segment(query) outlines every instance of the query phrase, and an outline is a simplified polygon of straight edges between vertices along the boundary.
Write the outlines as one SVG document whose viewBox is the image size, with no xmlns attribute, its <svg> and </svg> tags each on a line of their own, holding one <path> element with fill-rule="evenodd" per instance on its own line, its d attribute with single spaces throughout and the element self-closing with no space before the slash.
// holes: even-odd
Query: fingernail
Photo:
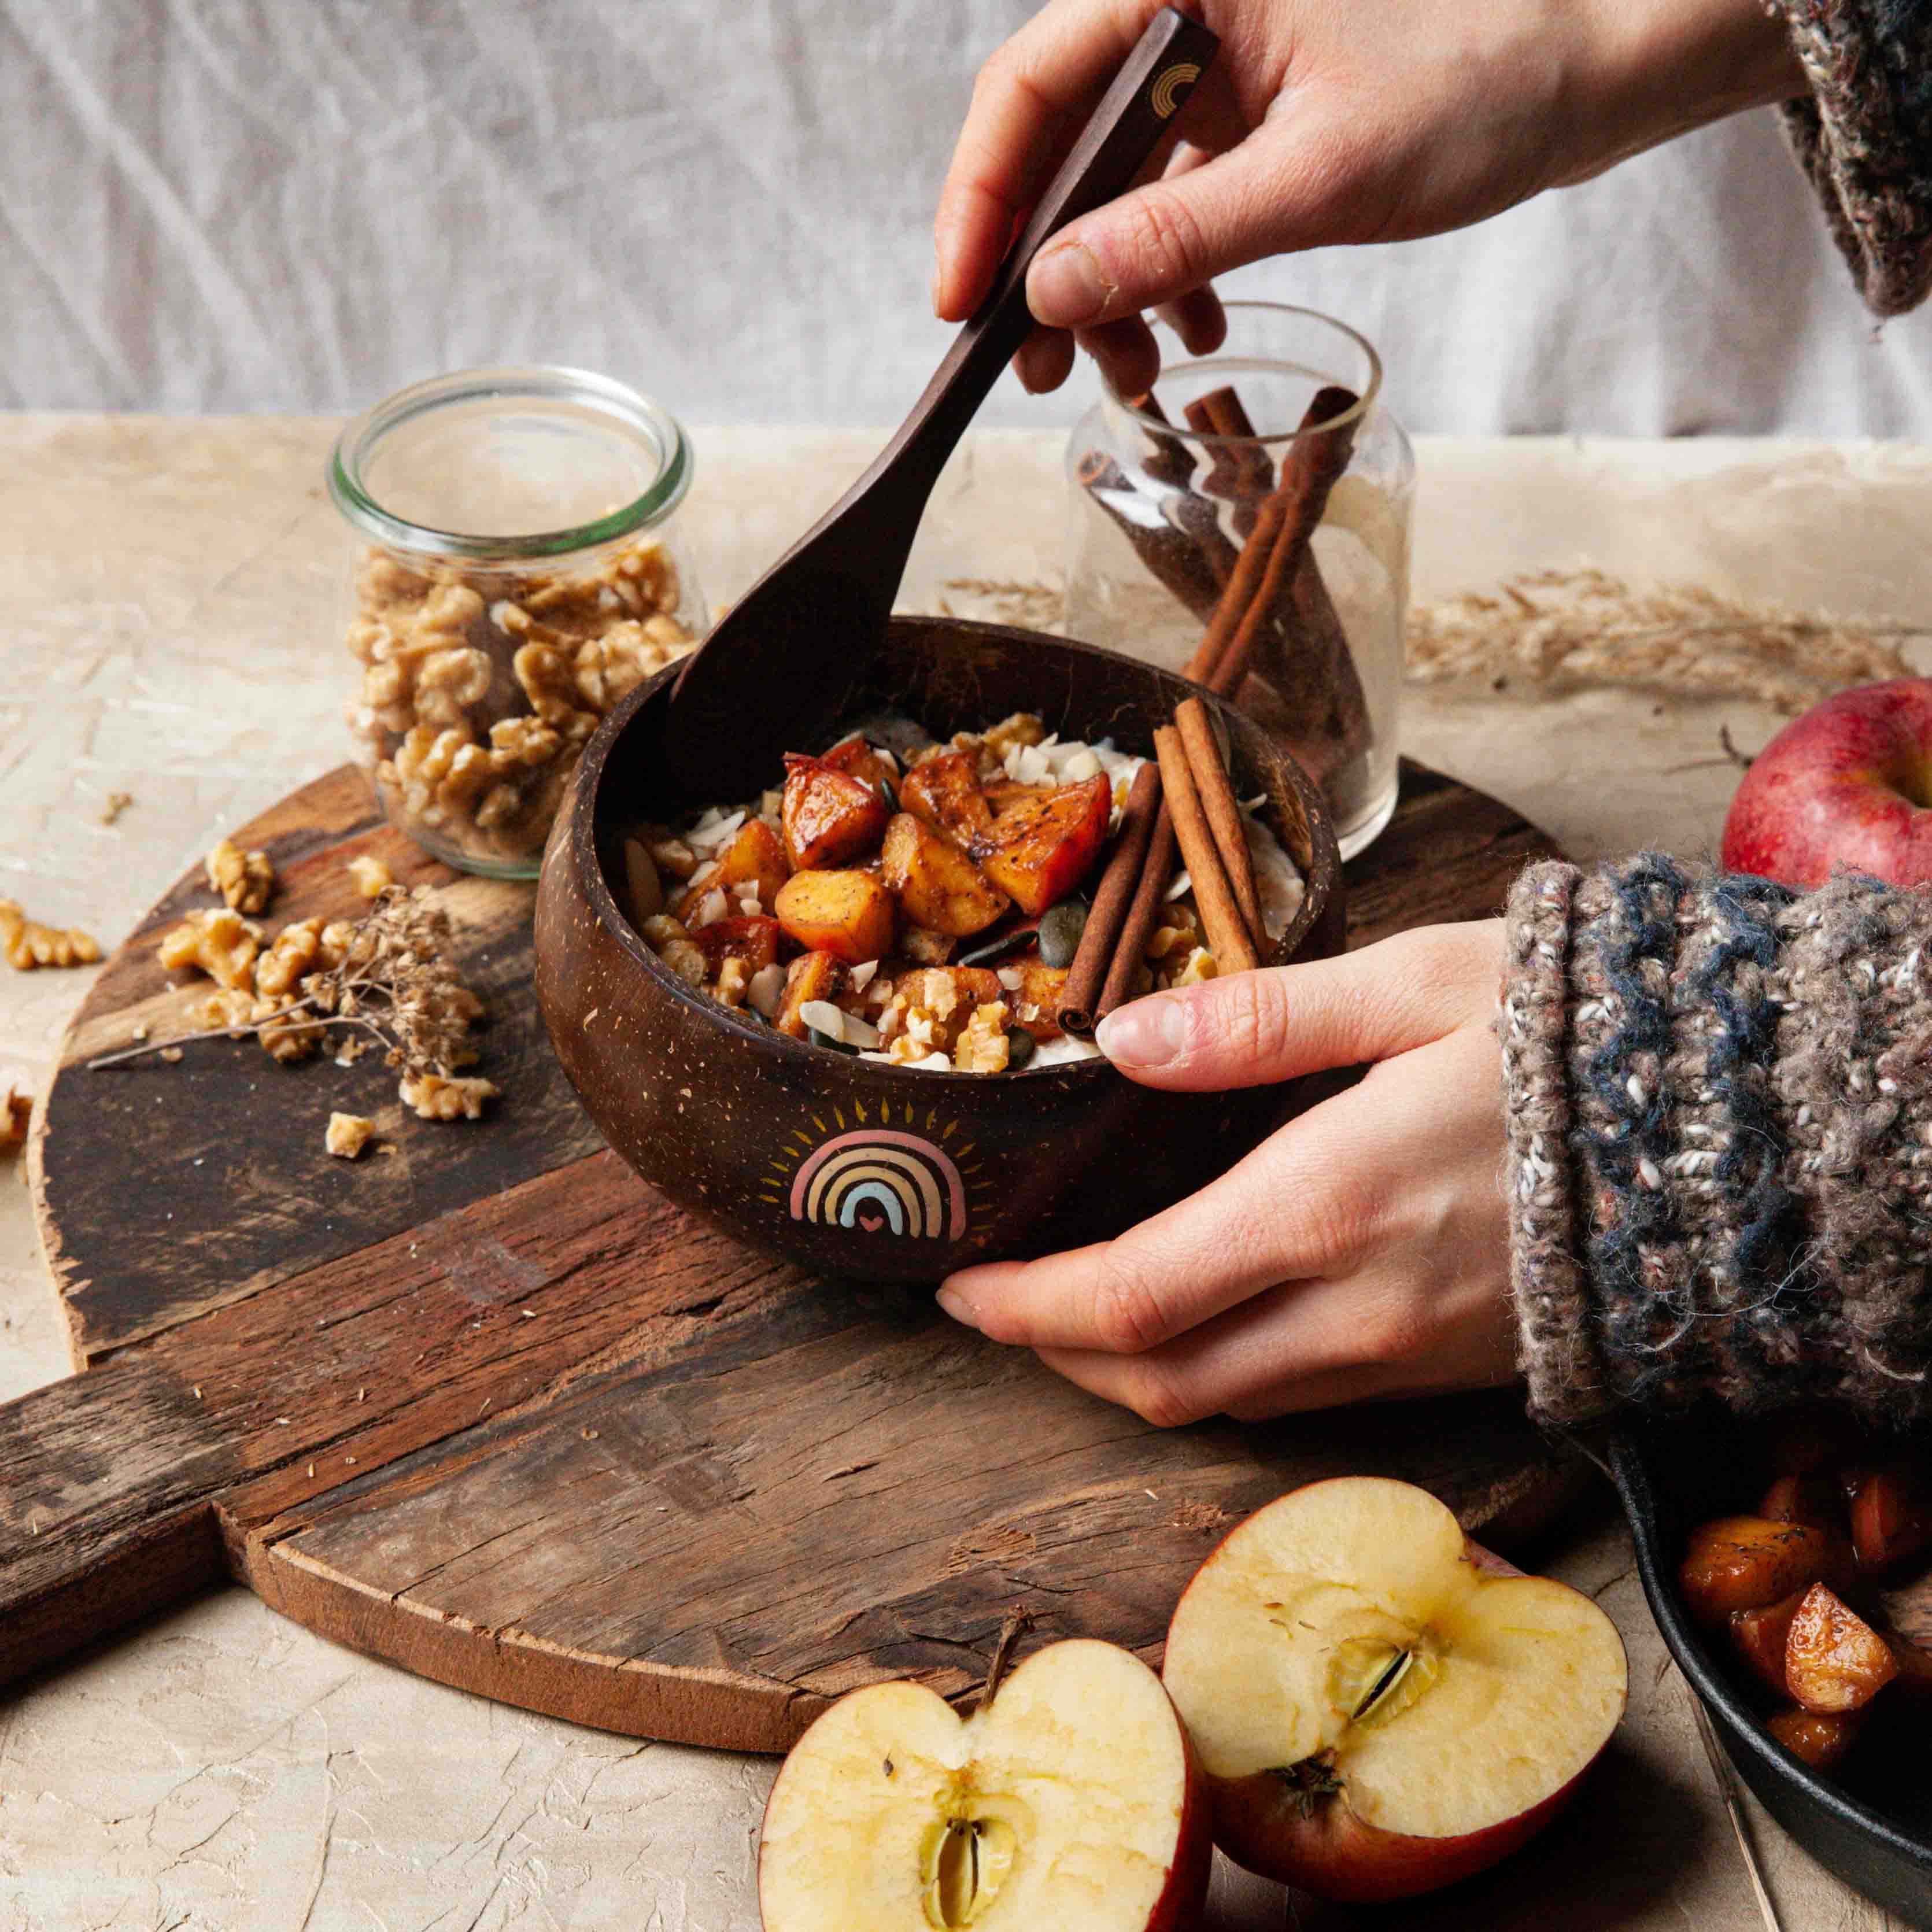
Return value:
<svg viewBox="0 0 1932 1932">
<path fill-rule="evenodd" d="M 1136 1066 L 1155 1066 L 1173 1060 L 1182 1049 L 1185 1033 L 1185 1016 L 1180 1000 L 1159 996 L 1137 1000 L 1114 1011 L 1100 1022 L 1095 1038 L 1105 1056 L 1116 1064 Z"/>
<path fill-rule="evenodd" d="M 1029 271 L 1028 282 L 1028 302 L 1037 320 L 1052 326 L 1074 327 L 1090 322 L 1100 315 L 1111 292 L 1093 252 L 1077 242 L 1060 244 L 1036 257 Z"/>
<path fill-rule="evenodd" d="M 971 1304 L 967 1298 L 950 1286 L 942 1286 L 938 1292 L 936 1298 L 943 1311 L 952 1319 L 964 1326 L 976 1329 L 979 1326 Z"/>
</svg>

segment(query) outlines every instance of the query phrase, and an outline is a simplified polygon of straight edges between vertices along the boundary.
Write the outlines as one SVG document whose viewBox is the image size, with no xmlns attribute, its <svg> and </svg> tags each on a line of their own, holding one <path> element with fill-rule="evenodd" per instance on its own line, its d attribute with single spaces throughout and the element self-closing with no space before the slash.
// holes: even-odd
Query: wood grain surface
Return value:
<svg viewBox="0 0 1932 1932">
<path fill-rule="evenodd" d="M 344 861 L 365 850 L 439 890 L 492 1011 L 483 1068 L 505 1090 L 490 1120 L 446 1126 L 404 1121 L 379 1064 L 279 1068 L 249 1042 L 200 1042 L 180 1060 L 90 1072 L 82 1063 L 148 1027 L 174 1031 L 194 988 L 170 988 L 152 956 L 156 932 L 208 895 L 196 875 L 171 892 L 110 964 L 73 1024 L 32 1156 L 38 1210 L 82 1374 L 0 1409 L 0 1683 L 34 1670 L 234 1575 L 311 1628 L 442 1681 L 608 1729 L 716 1745 L 782 1750 L 830 1696 L 881 1676 L 914 1675 L 953 1695 L 978 1683 L 1004 1613 L 1023 1600 L 1048 1636 L 1094 1634 L 1156 1657 L 1174 1596 L 1220 1528 L 1292 1484 L 1325 1473 L 1372 1469 L 1424 1482 L 1496 1540 L 1548 1516 L 1571 1481 L 1505 1394 L 1159 1432 L 944 1320 L 923 1294 L 807 1279 L 698 1228 L 601 1149 L 556 1070 L 530 996 L 529 888 L 452 875 L 375 820 L 362 776 L 346 769 L 306 788 L 238 836 L 271 850 L 282 880 L 272 921 L 356 910 Z M 1500 803 L 1411 766 L 1396 820 L 1349 874 L 1353 943 L 1426 920 L 1493 913 L 1513 873 L 1548 842 Z M 332 1106 L 373 1114 L 397 1150 L 341 1163 L 321 1147 Z"/>
</svg>

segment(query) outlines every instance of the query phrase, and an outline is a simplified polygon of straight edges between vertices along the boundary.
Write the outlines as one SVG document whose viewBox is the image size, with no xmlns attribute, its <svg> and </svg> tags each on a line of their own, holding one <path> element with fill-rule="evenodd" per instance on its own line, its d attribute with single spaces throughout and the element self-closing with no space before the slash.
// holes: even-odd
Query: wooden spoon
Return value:
<svg viewBox="0 0 1932 1932">
<path fill-rule="evenodd" d="M 814 748 L 846 710 L 880 643 L 925 506 L 942 468 L 991 388 L 1034 326 L 1025 297 L 1026 270 L 1042 246 L 1058 229 L 1128 189 L 1219 48 L 1212 32 L 1168 6 L 1154 17 L 1034 210 L 981 308 L 966 324 L 910 414 L 877 459 L 839 502 L 734 605 L 686 664 L 673 694 L 664 748 L 671 782 L 689 796 L 721 800 L 750 797 L 773 781 L 784 751 Z"/>
</svg>

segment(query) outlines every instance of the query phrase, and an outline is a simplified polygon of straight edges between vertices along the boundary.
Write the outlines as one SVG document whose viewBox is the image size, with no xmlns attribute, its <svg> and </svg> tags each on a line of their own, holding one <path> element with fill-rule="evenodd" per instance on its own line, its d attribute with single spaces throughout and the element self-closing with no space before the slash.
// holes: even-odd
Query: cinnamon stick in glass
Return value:
<svg viewBox="0 0 1932 1932">
<path fill-rule="evenodd" d="M 1211 539 L 1178 527 L 1157 513 L 1145 521 L 1132 511 L 1148 503 L 1108 452 L 1095 449 L 1082 458 L 1076 469 L 1076 480 L 1122 532 L 1150 574 L 1196 616 L 1210 616 L 1221 600 L 1225 579 L 1215 572 L 1217 556 Z M 1216 529 L 1212 534 L 1228 551 L 1229 567 L 1232 568 L 1233 547 Z M 1208 508 L 1203 499 L 1186 495 L 1175 500 Z"/>
<path fill-rule="evenodd" d="M 1062 1030 L 1078 1038 L 1090 1039 L 1099 1015 L 1100 998 L 1144 871 L 1162 806 L 1162 782 L 1159 764 L 1150 760 L 1141 765 L 1129 794 L 1116 844 L 1101 878 L 1058 1004 L 1056 1017 Z"/>
<path fill-rule="evenodd" d="M 1156 920 L 1164 908 L 1172 872 L 1175 845 L 1173 824 L 1168 805 L 1163 796 L 1159 807 L 1146 858 L 1116 946 L 1095 1012 L 1096 1022 L 1136 996 L 1137 974 Z"/>
<path fill-rule="evenodd" d="M 1212 467 L 1202 487 L 1210 494 L 1220 496 L 1233 502 L 1232 522 L 1237 536 L 1246 538 L 1256 521 L 1259 506 L 1276 483 L 1274 463 L 1266 447 L 1257 438 L 1252 422 L 1232 386 L 1223 386 L 1189 402 L 1184 411 L 1190 427 L 1197 434 L 1238 440 L 1215 447 Z"/>
<path fill-rule="evenodd" d="M 1194 896 L 1220 974 L 1256 969 L 1259 960 L 1224 869 L 1216 844 L 1206 818 L 1182 739 L 1174 726 L 1157 728 L 1154 741 L 1161 769 L 1164 796 L 1172 819 L 1176 840 L 1190 876 Z"/>
<path fill-rule="evenodd" d="M 1178 707 L 1174 719 L 1204 812 L 1235 901 L 1258 956 L 1267 950 L 1267 935 L 1241 812 L 1211 720 L 1199 699 L 1189 698 Z"/>
</svg>

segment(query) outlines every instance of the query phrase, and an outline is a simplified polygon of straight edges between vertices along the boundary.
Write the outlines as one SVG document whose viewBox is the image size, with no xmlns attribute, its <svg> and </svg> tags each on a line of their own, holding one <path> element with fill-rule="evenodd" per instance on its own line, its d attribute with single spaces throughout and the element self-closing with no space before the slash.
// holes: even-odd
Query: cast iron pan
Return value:
<svg viewBox="0 0 1932 1932">
<path fill-rule="evenodd" d="M 1756 1468 L 1733 1420 L 1699 1416 L 1626 1428 L 1612 1438 L 1611 1467 L 1632 1528 L 1640 1578 L 1658 1624 L 1676 1660 L 1706 1708 L 1736 1770 L 1777 1822 L 1822 1866 L 1912 1927 L 1932 1928 L 1932 1764 L 1923 1748 L 1894 1748 L 1891 1758 L 1862 1742 L 1847 1764 L 1847 1785 L 1814 1772 L 1772 1738 L 1729 1661 L 1713 1649 L 1686 1612 L 1676 1582 L 1685 1537 L 1693 1525 L 1713 1515 L 1735 1513 L 1753 1492 Z"/>
</svg>

